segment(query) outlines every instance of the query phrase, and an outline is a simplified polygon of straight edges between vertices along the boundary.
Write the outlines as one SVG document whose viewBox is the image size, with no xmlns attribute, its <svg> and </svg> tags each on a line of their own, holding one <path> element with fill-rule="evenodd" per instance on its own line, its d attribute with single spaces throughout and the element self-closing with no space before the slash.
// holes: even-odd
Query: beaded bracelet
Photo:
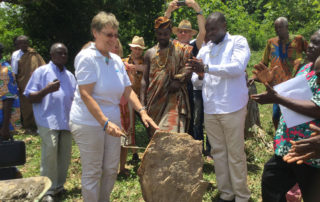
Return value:
<svg viewBox="0 0 320 202">
<path fill-rule="evenodd" d="M 108 124 L 109 120 L 107 120 L 104 125 L 103 130 L 104 131 L 105 131 Z"/>
</svg>

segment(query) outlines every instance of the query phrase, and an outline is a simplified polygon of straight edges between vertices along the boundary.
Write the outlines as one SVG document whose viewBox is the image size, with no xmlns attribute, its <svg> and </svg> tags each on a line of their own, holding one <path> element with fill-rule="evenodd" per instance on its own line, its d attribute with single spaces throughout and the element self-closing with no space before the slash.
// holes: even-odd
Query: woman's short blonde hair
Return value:
<svg viewBox="0 0 320 202">
<path fill-rule="evenodd" d="M 121 43 L 118 37 L 117 41 L 119 48 L 119 55 L 122 59 L 123 55 L 123 48 Z"/>
<path fill-rule="evenodd" d="M 114 29 L 118 29 L 119 25 L 119 23 L 116 18 L 114 14 L 110 13 L 107 13 L 103 11 L 102 11 L 93 17 L 91 24 L 91 31 L 94 30 L 98 31 L 99 33 L 106 25 L 110 26 Z"/>
</svg>

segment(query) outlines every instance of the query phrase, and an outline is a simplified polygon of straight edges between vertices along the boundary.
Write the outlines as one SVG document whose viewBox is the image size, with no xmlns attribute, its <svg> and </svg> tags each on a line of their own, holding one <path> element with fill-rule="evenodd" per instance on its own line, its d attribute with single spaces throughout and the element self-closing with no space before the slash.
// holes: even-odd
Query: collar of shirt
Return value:
<svg viewBox="0 0 320 202">
<path fill-rule="evenodd" d="M 61 74 L 61 73 L 65 73 L 66 67 L 64 66 L 62 71 L 61 72 L 58 66 L 56 66 L 50 59 L 49 65 L 53 68 L 54 72 Z"/>
<path fill-rule="evenodd" d="M 216 45 L 214 46 L 221 45 L 222 44 L 230 38 L 230 36 L 228 32 L 227 32 L 224 37 L 222 41 L 221 42 L 217 44 L 212 42 L 212 44 Z"/>
<path fill-rule="evenodd" d="M 229 41 L 230 37 L 229 33 L 227 32 L 224 37 L 222 41 L 221 42 L 217 44 L 212 42 L 209 44 L 211 50 L 215 48 L 224 46 L 228 41 Z"/>
<path fill-rule="evenodd" d="M 106 57 L 102 55 L 100 51 L 96 48 L 95 43 L 92 42 L 88 48 L 92 49 L 93 51 L 94 49 L 94 57 L 100 58 L 104 58 Z M 114 53 L 109 52 L 109 54 L 110 58 L 108 58 L 108 62 L 110 62 L 111 59 L 112 61 L 112 54 Z"/>
</svg>

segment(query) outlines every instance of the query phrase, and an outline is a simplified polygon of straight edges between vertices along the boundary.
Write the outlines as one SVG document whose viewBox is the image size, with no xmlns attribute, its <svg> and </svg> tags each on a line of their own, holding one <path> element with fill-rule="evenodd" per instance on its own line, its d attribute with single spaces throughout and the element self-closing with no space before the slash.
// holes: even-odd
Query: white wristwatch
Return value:
<svg viewBox="0 0 320 202">
<path fill-rule="evenodd" d="M 204 65 L 204 73 L 209 73 L 209 67 L 206 63 L 206 65 Z"/>
</svg>

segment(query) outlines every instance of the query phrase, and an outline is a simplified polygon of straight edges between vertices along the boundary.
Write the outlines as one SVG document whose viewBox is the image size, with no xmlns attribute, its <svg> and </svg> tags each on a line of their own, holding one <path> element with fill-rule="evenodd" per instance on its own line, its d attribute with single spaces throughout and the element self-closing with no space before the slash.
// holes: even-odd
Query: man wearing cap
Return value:
<svg viewBox="0 0 320 202">
<path fill-rule="evenodd" d="M 155 34 L 158 43 L 153 47 L 147 50 L 145 57 L 146 70 L 145 70 L 141 88 L 141 101 L 146 105 L 148 113 L 159 126 L 161 130 L 172 132 L 186 132 L 188 131 L 190 116 L 190 110 L 186 83 L 190 78 L 190 73 L 186 70 L 185 65 L 187 61 L 191 56 L 192 47 L 188 45 L 183 44 L 176 40 L 171 41 L 170 38 L 172 31 L 171 21 L 166 17 L 158 17 L 155 21 Z M 149 135 L 153 135 L 154 131 L 149 131 Z"/>
<path fill-rule="evenodd" d="M 193 47 L 192 52 L 193 56 L 197 56 L 198 52 L 202 45 L 204 41 L 205 33 L 205 19 L 202 12 L 201 8 L 196 1 L 192 0 L 185 0 L 186 6 L 193 8 L 197 17 L 197 21 L 199 29 L 199 34 L 198 31 L 193 29 L 190 21 L 184 19 L 179 23 L 178 27 L 173 27 L 172 32 L 176 35 L 179 42 L 191 45 Z M 202 90 L 202 86 L 193 86 L 191 81 L 187 85 L 188 89 L 189 99 L 191 111 L 190 130 L 187 132 L 191 135 L 197 140 L 204 140 L 203 133 L 203 124 L 204 116 L 203 107 Z M 177 2 L 179 1 L 175 0 L 169 3 L 169 5 L 165 13 L 166 17 L 170 18 L 173 11 L 179 8 Z M 211 147 L 208 140 L 206 142 L 206 151 L 203 151 L 205 155 L 210 155 L 210 151 Z M 194 35 L 197 35 L 196 39 L 192 40 Z"/>
<path fill-rule="evenodd" d="M 146 49 L 143 37 L 134 36 L 131 43 L 129 45 L 131 50 L 131 54 L 127 58 L 123 59 L 128 75 L 132 85 L 131 87 L 138 96 L 140 95 L 141 81 L 145 67 L 144 63 L 143 54 L 143 50 Z M 121 108 L 120 106 L 121 114 L 122 126 L 127 132 L 130 138 L 129 143 L 135 146 L 135 132 L 134 128 L 135 124 L 135 111 L 131 105 L 122 97 L 120 102 Z M 127 174 L 125 167 L 126 160 L 127 156 L 127 149 L 121 147 L 120 166 L 120 174 Z M 135 161 L 140 161 L 136 150 L 133 150 L 133 155 L 132 159 Z"/>
</svg>

